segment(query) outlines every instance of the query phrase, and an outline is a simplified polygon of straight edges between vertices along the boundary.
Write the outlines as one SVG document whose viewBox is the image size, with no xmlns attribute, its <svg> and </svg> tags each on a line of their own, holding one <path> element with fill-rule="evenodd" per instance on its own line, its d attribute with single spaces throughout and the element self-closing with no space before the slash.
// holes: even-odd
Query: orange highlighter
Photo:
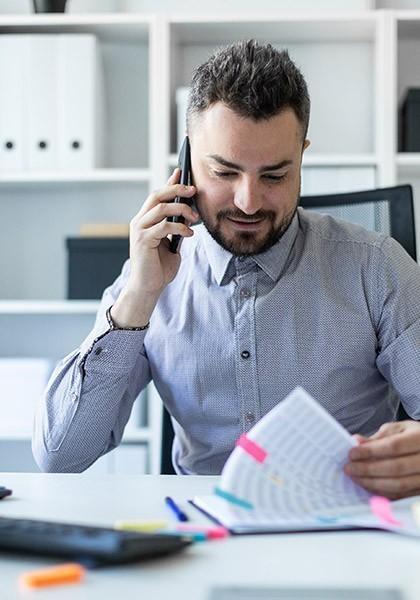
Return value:
<svg viewBox="0 0 420 600">
<path fill-rule="evenodd" d="M 19 578 L 19 583 L 25 587 L 36 588 L 63 584 L 78 583 L 84 579 L 85 573 L 85 569 L 80 565 L 76 563 L 66 563 L 49 568 L 41 569 L 25 573 Z"/>
</svg>

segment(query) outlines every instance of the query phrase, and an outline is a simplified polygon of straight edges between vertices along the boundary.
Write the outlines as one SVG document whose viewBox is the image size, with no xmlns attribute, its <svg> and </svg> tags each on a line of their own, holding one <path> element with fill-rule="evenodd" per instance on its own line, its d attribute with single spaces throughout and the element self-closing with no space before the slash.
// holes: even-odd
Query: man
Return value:
<svg viewBox="0 0 420 600">
<path fill-rule="evenodd" d="M 394 240 L 337 220 L 298 209 L 302 155 L 309 144 L 307 137 L 310 103 L 304 78 L 286 53 L 252 41 L 235 44 L 217 52 L 194 74 L 187 116 L 195 187 L 180 186 L 176 169 L 165 187 L 151 194 L 130 223 L 130 258 L 116 282 L 105 291 L 94 329 L 83 344 L 57 366 L 37 415 L 33 448 L 40 468 L 53 471 L 81 471 L 119 444 L 135 398 L 152 378 L 173 419 L 176 435 L 173 456 L 177 473 L 219 474 L 239 435 L 249 429 L 297 385 L 302 385 L 361 442 L 350 454 L 346 472 L 367 489 L 393 498 L 420 492 L 420 424 L 413 421 L 393 423 L 399 400 L 413 418 L 420 418 L 420 269 Z M 168 235 L 185 237 L 180 254 L 170 253 Z M 187 205 L 170 202 L 178 195 L 191 198 L 195 193 L 197 213 Z M 186 224 L 169 222 L 167 216 L 183 216 Z M 201 216 L 202 224 L 192 227 Z"/>
</svg>

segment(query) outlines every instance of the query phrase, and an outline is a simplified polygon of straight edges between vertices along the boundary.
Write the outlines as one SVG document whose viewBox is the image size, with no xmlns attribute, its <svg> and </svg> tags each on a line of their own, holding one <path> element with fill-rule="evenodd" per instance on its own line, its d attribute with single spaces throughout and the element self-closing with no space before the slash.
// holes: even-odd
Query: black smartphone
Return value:
<svg viewBox="0 0 420 600">
<path fill-rule="evenodd" d="M 179 183 L 186 185 L 192 185 L 191 160 L 189 138 L 186 136 L 180 151 L 178 159 L 178 167 L 180 168 L 181 172 Z M 171 252 L 176 253 L 179 249 L 183 237 L 179 235 L 172 235 L 170 242 L 169 248 Z M 186 198 L 178 196 L 174 200 L 174 202 L 182 202 L 190 206 L 193 206 L 195 197 Z M 184 223 L 185 219 L 181 216 L 174 216 L 166 218 L 171 222 L 178 223 Z"/>
</svg>

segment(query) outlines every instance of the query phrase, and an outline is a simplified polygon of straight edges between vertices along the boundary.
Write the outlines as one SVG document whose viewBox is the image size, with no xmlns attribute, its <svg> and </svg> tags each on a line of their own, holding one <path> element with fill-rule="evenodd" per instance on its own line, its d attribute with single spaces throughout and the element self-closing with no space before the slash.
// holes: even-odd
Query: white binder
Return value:
<svg viewBox="0 0 420 600">
<path fill-rule="evenodd" d="M 56 35 L 46 34 L 29 35 L 21 35 L 28 40 L 26 47 L 26 57 L 24 73 L 26 89 L 24 96 L 24 119 L 25 123 L 27 151 L 27 162 L 26 167 L 30 170 L 48 170 L 57 168 L 57 94 L 58 60 L 56 44 Z"/>
<path fill-rule="evenodd" d="M 20 35 L 0 35 L 0 80 L 1 84 L 0 103 L 0 171 L 19 170 L 24 168 L 24 124 L 22 119 L 23 111 L 23 98 L 24 76 L 23 69 L 25 57 L 25 42 Z"/>
<path fill-rule="evenodd" d="M 58 159 L 57 168 L 62 169 L 92 169 L 103 165 L 102 151 L 103 147 L 103 108 L 102 101 L 103 97 L 102 82 L 98 43 L 95 36 L 90 34 L 62 34 L 57 37 L 59 63 L 57 88 L 58 100 L 57 124 L 58 128 Z"/>
</svg>

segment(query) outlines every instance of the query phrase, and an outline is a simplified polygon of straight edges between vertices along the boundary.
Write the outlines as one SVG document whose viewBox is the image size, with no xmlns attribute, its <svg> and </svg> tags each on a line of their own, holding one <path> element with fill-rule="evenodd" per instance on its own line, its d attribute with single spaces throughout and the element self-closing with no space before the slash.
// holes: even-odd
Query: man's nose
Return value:
<svg viewBox="0 0 420 600">
<path fill-rule="evenodd" d="M 245 214 L 252 215 L 259 211 L 262 208 L 263 200 L 261 192 L 258 188 L 258 183 L 250 179 L 246 179 L 244 178 L 238 185 L 235 191 L 234 202 L 235 206 Z"/>
</svg>

